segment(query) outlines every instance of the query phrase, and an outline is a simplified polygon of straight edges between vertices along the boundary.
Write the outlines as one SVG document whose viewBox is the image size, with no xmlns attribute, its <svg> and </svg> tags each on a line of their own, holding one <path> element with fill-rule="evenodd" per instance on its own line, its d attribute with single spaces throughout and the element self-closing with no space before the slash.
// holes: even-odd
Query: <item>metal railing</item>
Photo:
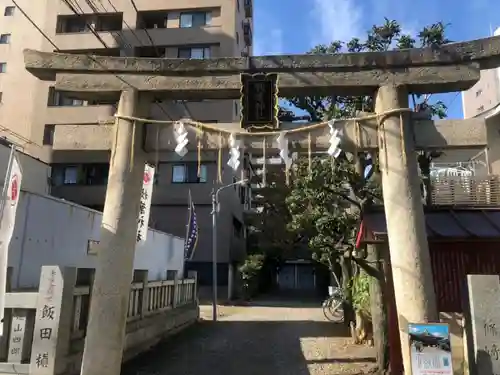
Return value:
<svg viewBox="0 0 500 375">
<path fill-rule="evenodd" d="M 435 176 L 431 178 L 431 199 L 432 205 L 465 206 L 495 206 L 500 205 L 500 176 L 493 175 L 481 176 Z"/>
</svg>

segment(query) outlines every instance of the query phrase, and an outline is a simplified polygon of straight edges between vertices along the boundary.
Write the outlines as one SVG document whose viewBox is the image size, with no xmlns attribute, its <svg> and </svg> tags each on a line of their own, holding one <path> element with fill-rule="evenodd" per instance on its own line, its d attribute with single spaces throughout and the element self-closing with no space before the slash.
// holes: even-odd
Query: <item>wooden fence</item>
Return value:
<svg viewBox="0 0 500 375">
<path fill-rule="evenodd" d="M 10 292 L 6 294 L 5 314 L 3 334 L 0 341 L 0 374 L 50 375 L 72 373 L 68 362 L 75 361 L 69 357 L 81 356 L 88 318 L 91 295 L 91 284 L 81 285 L 77 282 L 78 269 L 74 268 L 64 268 L 56 266 L 43 266 L 38 291 Z M 175 276 L 171 280 L 148 281 L 147 271 L 135 271 L 134 281 L 131 286 L 127 319 L 127 332 L 131 331 L 129 326 L 145 326 L 148 318 L 186 307 L 197 306 L 197 281 L 196 272 L 191 272 L 188 279 L 180 279 Z"/>
</svg>

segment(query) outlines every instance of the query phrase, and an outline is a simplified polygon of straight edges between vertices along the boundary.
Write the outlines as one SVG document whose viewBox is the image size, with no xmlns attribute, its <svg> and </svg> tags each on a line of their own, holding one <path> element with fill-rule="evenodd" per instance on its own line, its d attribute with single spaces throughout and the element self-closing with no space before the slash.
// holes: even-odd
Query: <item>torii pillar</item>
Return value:
<svg viewBox="0 0 500 375">
<path fill-rule="evenodd" d="M 439 318 L 436 303 L 423 207 L 421 200 L 420 185 L 412 125 L 410 114 L 402 112 L 388 115 L 380 118 L 379 145 L 379 156 L 383 188 L 383 196 L 392 271 L 404 367 L 407 374 L 411 374 L 411 361 L 408 334 L 408 323 L 438 322 Z M 374 110 L 378 113 L 400 108 L 408 108 L 408 92 L 405 86 L 381 86 L 377 91 Z"/>
<path fill-rule="evenodd" d="M 97 247 L 97 264 L 90 304 L 90 309 L 81 371 L 81 375 L 120 374 L 125 340 L 125 332 L 130 290 L 133 274 L 133 267 L 137 237 L 137 219 L 139 215 L 140 197 L 144 172 L 145 154 L 142 147 L 144 127 L 142 123 L 117 118 L 114 127 L 114 137 L 110 160 L 110 168 L 101 227 L 100 243 Z M 138 109 L 143 109 L 145 104 L 137 91 L 133 89 L 122 91 L 117 112 L 130 117 L 138 115 Z"/>
</svg>

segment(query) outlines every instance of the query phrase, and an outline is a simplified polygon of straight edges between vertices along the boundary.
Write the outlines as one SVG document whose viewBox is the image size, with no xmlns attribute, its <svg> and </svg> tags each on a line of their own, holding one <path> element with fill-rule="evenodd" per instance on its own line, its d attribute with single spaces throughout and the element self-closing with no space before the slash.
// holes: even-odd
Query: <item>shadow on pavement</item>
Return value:
<svg viewBox="0 0 500 375">
<path fill-rule="evenodd" d="M 366 348 L 358 347 L 354 351 L 346 349 L 348 333 L 344 326 L 328 322 L 314 321 L 201 321 L 147 353 L 127 363 L 122 370 L 122 375 L 272 375 L 358 374 L 373 366 L 374 358 L 367 354 Z M 333 348 L 331 338 L 336 338 L 333 346 L 339 344 Z"/>
</svg>

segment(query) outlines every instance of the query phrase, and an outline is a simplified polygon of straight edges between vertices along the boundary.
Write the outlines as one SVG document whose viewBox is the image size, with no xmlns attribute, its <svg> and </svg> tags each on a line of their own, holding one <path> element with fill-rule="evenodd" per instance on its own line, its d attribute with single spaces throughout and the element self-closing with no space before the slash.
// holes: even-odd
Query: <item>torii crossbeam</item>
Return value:
<svg viewBox="0 0 500 375">
<path fill-rule="evenodd" d="M 428 48 L 397 51 L 324 55 L 273 56 L 244 58 L 224 58 L 203 60 L 106 57 L 25 51 L 25 67 L 40 79 L 55 81 L 55 88 L 83 97 L 120 97 L 118 113 L 129 118 L 117 119 L 114 130 L 109 179 L 103 218 L 103 230 L 93 291 L 82 370 L 82 375 L 119 374 L 123 347 L 128 295 L 132 274 L 140 189 L 144 155 L 140 146 L 142 129 L 131 118 L 147 112 L 147 94 L 173 99 L 234 99 L 239 97 L 239 74 L 243 72 L 274 72 L 280 74 L 280 95 L 295 95 L 375 95 L 376 113 L 408 108 L 408 93 L 437 93 L 463 90 L 470 87 L 479 79 L 481 70 L 500 66 L 500 36 L 472 41 Z M 382 118 L 383 140 L 372 127 L 356 146 L 372 148 L 380 144 L 383 191 L 392 269 L 400 329 L 405 372 L 411 373 L 411 365 L 406 323 L 438 320 L 423 211 L 421 202 L 416 160 L 412 156 L 417 142 L 418 147 L 450 145 L 464 146 L 485 145 L 487 141 L 484 125 L 480 120 L 465 122 L 444 122 L 442 128 L 437 122 L 418 130 L 408 113 L 393 113 Z M 355 139 L 346 127 L 347 139 Z M 323 132 L 317 137 L 319 144 L 325 136 Z M 167 139 L 163 147 L 168 148 Z"/>
</svg>

